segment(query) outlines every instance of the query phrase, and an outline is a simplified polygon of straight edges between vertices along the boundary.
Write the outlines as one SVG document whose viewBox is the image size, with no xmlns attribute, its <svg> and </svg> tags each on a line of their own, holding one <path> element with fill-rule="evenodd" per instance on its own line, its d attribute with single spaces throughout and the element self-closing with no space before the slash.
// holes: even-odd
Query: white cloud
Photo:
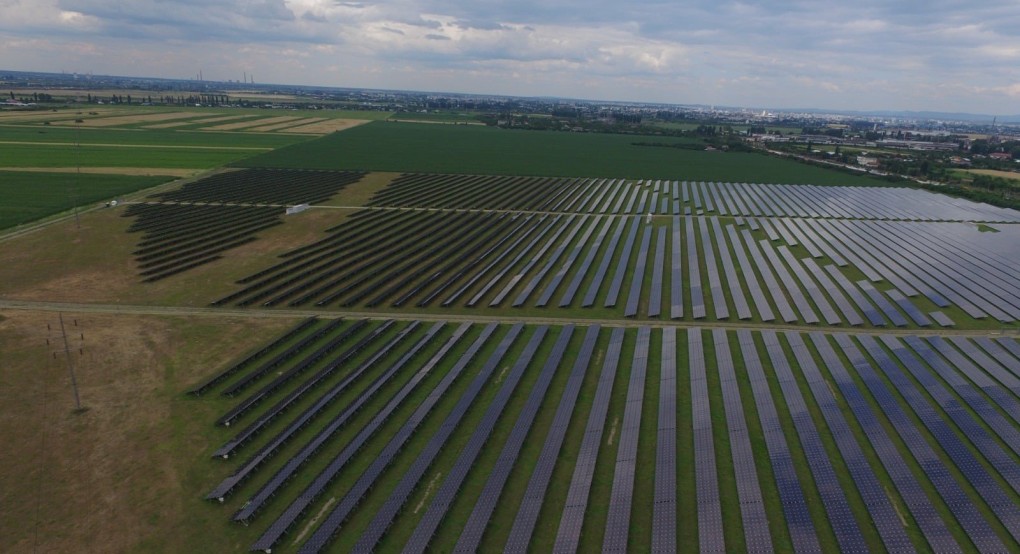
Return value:
<svg viewBox="0 0 1020 554">
<path fill-rule="evenodd" d="M 641 0 L 632 1 L 580 0 L 499 2 L 492 0 L 217 0 L 0 0 L 0 68 L 99 71 L 118 74 L 193 75 L 201 64 L 207 76 L 220 72 L 228 79 L 243 70 L 258 72 L 261 80 L 343 86 L 383 87 L 721 104 L 749 103 L 757 106 L 1015 111 L 1016 83 L 1020 82 L 1020 11 L 1013 0 L 987 0 L 979 4 L 949 0 L 932 0 L 922 5 L 874 0 L 851 3 L 822 0 L 693 1 Z"/>
</svg>

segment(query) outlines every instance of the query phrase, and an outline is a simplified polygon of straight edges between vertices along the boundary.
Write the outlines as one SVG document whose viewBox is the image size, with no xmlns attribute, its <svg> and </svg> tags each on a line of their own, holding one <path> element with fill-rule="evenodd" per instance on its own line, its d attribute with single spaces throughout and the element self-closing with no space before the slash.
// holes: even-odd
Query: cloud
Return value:
<svg viewBox="0 0 1020 554">
<path fill-rule="evenodd" d="M 694 0 L 682 3 L 669 0 L 562 0 L 555 2 L 532 0 L 362 0 L 0 0 L 0 34 L 11 46 L 0 51 L 0 68 L 38 63 L 25 69 L 58 70 L 79 63 L 105 67 L 117 74 L 172 73 L 190 67 L 256 68 L 263 79 L 312 84 L 590 97 L 671 102 L 803 107 L 982 110 L 1013 110 L 1020 73 L 1020 14 L 1014 0 L 899 2 L 860 0 L 850 3 L 827 0 Z M 76 44 L 70 54 L 37 56 L 25 45 L 33 41 L 47 45 Z M 126 49 L 132 52 L 131 64 L 103 57 Z"/>
</svg>

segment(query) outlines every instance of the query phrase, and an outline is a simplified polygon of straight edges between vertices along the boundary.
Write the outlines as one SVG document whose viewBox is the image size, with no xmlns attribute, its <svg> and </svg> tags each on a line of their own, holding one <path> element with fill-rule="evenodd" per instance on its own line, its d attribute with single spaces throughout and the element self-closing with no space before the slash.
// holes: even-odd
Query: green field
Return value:
<svg viewBox="0 0 1020 554">
<path fill-rule="evenodd" d="M 678 148 L 635 146 L 636 141 L 674 144 L 691 143 L 690 139 L 625 135 L 516 131 L 486 127 L 384 122 L 374 122 L 310 142 L 284 148 L 234 164 L 247 167 L 273 167 L 479 174 L 653 178 L 769 183 L 809 183 L 823 185 L 857 185 L 880 184 L 875 180 L 752 153 L 705 152 Z"/>
<path fill-rule="evenodd" d="M 102 175 L 88 174 L 21 172 L 0 172 L 0 230 L 71 209 L 76 205 L 84 206 L 166 182 L 168 177 L 152 176 Z"/>
<path fill-rule="evenodd" d="M 275 148 L 309 140 L 306 136 L 269 133 L 206 132 L 162 129 L 136 129 L 80 128 L 57 126 L 44 126 L 40 124 L 0 125 L 0 142 L 39 143 L 37 142 L 72 144 L 78 142 L 83 145 L 92 144 L 117 144 L 181 146 Z"/>
<path fill-rule="evenodd" d="M 249 150 L 205 148 L 200 149 L 182 148 L 141 148 L 117 146 L 98 146 L 82 145 L 79 150 L 72 144 L 36 145 L 14 144 L 4 146 L 0 152 L 0 167 L 21 168 L 27 167 L 40 168 L 62 168 L 79 166 L 84 167 L 120 167 L 210 169 L 251 156 L 259 151 Z"/>
</svg>

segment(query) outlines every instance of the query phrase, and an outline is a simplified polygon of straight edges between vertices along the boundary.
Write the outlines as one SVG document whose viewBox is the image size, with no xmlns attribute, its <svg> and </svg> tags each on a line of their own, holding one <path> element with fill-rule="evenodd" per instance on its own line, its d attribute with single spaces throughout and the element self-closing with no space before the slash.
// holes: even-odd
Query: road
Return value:
<svg viewBox="0 0 1020 554">
<path fill-rule="evenodd" d="M 242 318 L 262 319 L 271 318 L 339 317 L 381 320 L 391 319 L 406 321 L 443 321 L 488 323 L 493 322 L 510 324 L 515 323 L 561 325 L 567 323 L 575 323 L 582 326 L 596 324 L 613 327 L 693 328 L 738 330 L 743 329 L 752 330 L 773 329 L 783 331 L 795 331 L 850 332 L 856 334 L 889 335 L 989 336 L 1016 335 L 1020 330 L 993 330 L 989 329 L 963 330 L 939 328 L 923 329 L 870 328 L 864 329 L 841 327 L 736 321 L 731 322 L 717 321 L 708 322 L 661 320 L 634 320 L 618 318 L 590 318 L 515 316 L 511 314 L 495 315 L 452 313 L 424 313 L 407 310 L 399 311 L 376 311 L 368 312 L 338 309 L 251 309 L 224 307 L 194 307 L 34 301 L 0 299 L 0 310 L 62 312 L 79 314 L 88 313 L 187 317 Z"/>
</svg>

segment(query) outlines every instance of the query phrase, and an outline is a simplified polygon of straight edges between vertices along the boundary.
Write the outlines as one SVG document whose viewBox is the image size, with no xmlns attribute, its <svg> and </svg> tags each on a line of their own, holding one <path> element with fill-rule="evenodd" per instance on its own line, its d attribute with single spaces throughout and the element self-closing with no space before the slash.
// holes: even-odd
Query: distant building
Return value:
<svg viewBox="0 0 1020 554">
<path fill-rule="evenodd" d="M 1008 160 L 1012 159 L 1012 155 L 1010 153 L 1002 152 L 996 152 L 988 154 L 990 158 L 1000 160 Z"/>
<path fill-rule="evenodd" d="M 879 165 L 878 159 L 874 157 L 862 156 L 857 156 L 857 164 L 864 167 L 877 168 Z"/>
</svg>

